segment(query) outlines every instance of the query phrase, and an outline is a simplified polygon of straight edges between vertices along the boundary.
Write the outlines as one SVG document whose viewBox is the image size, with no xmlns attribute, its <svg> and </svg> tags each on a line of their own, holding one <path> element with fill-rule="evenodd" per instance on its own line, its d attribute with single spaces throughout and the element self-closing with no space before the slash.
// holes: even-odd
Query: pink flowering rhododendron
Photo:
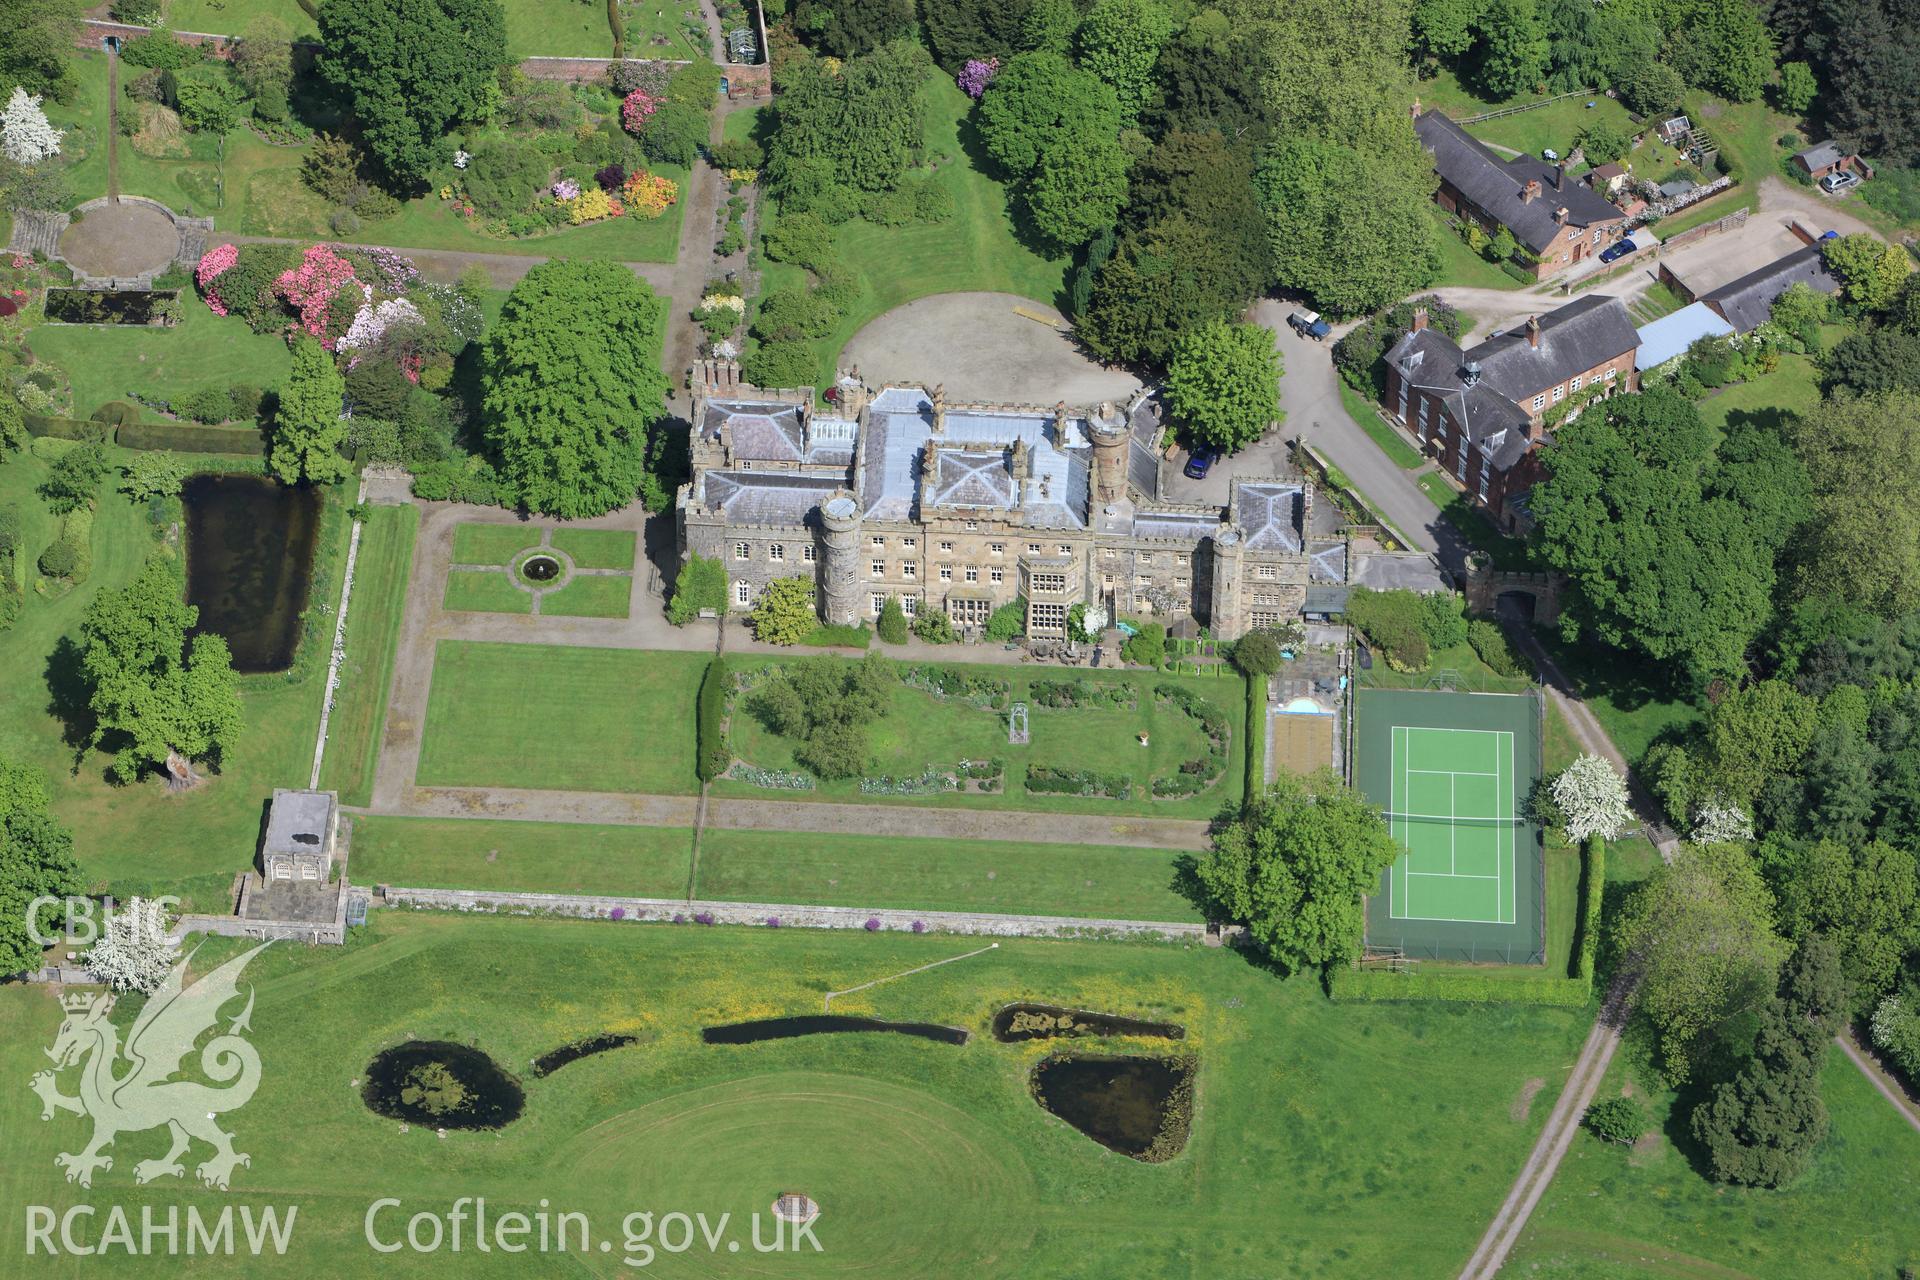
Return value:
<svg viewBox="0 0 1920 1280">
<path fill-rule="evenodd" d="M 957 78 L 957 85 L 971 98 L 978 100 L 1001 69 L 998 57 L 984 60 L 976 59 L 967 60 Z"/>
<path fill-rule="evenodd" d="M 551 193 L 555 199 L 562 202 L 571 201 L 580 195 L 580 188 L 578 183 L 571 179 L 562 179 L 552 184 Z"/>
<path fill-rule="evenodd" d="M 358 284 L 352 266 L 326 245 L 314 245 L 307 250 L 300 265 L 282 274 L 277 281 L 277 290 L 297 313 L 296 325 L 301 331 L 318 338 L 331 350 L 334 344 L 327 337 L 333 301 L 346 287 Z"/>
<path fill-rule="evenodd" d="M 207 251 L 200 260 L 196 268 L 196 280 L 210 308 L 216 315 L 226 316 L 230 311 L 212 285 L 217 277 L 234 266 L 238 255 L 237 245 L 229 243 L 219 245 Z"/>
<path fill-rule="evenodd" d="M 630 133 L 637 135 L 643 131 L 647 121 L 659 107 L 660 100 L 636 88 L 623 99 L 621 107 L 622 126 Z"/>
</svg>

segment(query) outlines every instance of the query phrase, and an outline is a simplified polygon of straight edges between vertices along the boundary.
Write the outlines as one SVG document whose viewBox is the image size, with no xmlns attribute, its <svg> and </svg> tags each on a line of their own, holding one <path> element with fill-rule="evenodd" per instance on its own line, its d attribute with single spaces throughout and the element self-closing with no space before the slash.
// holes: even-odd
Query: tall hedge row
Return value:
<svg viewBox="0 0 1920 1280">
<path fill-rule="evenodd" d="M 715 658 L 706 669 L 697 697 L 697 775 L 703 783 L 712 781 L 726 772 L 731 763 L 731 752 L 725 739 L 723 724 L 726 699 L 731 677 L 725 658 Z"/>
<path fill-rule="evenodd" d="M 1584 844 L 1580 905 L 1573 965 L 1574 977 L 1590 981 L 1594 978 L 1605 883 L 1605 842 L 1599 835 L 1593 835 Z"/>
</svg>

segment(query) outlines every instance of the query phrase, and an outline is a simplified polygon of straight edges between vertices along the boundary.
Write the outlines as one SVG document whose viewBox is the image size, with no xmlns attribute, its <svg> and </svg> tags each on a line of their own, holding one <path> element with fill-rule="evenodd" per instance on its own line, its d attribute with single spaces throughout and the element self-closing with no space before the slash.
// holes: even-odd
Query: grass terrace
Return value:
<svg viewBox="0 0 1920 1280">
<path fill-rule="evenodd" d="M 171 327 L 39 324 L 29 334 L 29 344 L 38 358 L 57 366 L 70 379 L 73 390 L 73 416 L 84 418 L 104 403 L 128 399 L 131 392 L 169 401 L 213 385 L 247 384 L 269 390 L 281 386 L 287 377 L 291 361 L 286 341 L 278 334 L 253 334 L 244 323 L 216 316 L 196 297 L 184 297 L 179 323 Z"/>
<path fill-rule="evenodd" d="M 339 791 L 343 804 L 364 805 L 370 798 L 419 519 L 418 506 L 374 506 L 364 522 L 348 616 L 345 657 L 340 670 L 340 686 L 329 722 L 329 738 L 322 770 L 321 788 Z"/>
</svg>

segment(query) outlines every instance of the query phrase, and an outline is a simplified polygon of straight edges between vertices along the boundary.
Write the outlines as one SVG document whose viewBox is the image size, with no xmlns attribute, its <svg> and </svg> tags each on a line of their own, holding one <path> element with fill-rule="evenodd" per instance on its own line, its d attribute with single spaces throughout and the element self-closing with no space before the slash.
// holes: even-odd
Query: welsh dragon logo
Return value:
<svg viewBox="0 0 1920 1280">
<path fill-rule="evenodd" d="M 180 1160 L 196 1138 L 214 1148 L 213 1156 L 195 1168 L 199 1178 L 211 1188 L 226 1189 L 235 1166 L 251 1164 L 249 1156 L 234 1150 L 233 1137 L 219 1126 L 217 1115 L 243 1107 L 255 1093 L 261 1074 L 259 1055 L 244 1037 L 253 1007 L 252 990 L 240 1015 L 198 1051 L 199 1074 L 221 1087 L 177 1078 L 200 1036 L 216 1024 L 221 1007 L 236 994 L 240 973 L 266 943 L 230 960 L 189 987 L 183 985 L 190 955 L 181 959 L 139 1013 L 122 1049 L 116 1028 L 107 1020 L 114 1001 L 107 993 L 63 996 L 66 1015 L 48 1055 L 56 1067 L 33 1075 L 31 1085 L 43 1102 L 42 1120 L 50 1120 L 58 1109 L 94 1119 L 93 1137 L 81 1152 L 55 1155 L 68 1181 L 90 1188 L 94 1171 L 112 1168 L 112 1158 L 102 1153 L 119 1135 L 167 1126 L 172 1145 L 164 1157 L 139 1162 L 134 1169 L 138 1184 L 185 1174 Z M 79 1063 L 78 1096 L 60 1094 L 55 1075 Z"/>
</svg>

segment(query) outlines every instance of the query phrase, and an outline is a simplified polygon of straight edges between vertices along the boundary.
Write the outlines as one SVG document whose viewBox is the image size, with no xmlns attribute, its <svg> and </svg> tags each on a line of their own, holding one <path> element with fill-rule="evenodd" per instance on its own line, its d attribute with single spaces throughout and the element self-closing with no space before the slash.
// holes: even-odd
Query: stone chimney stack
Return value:
<svg viewBox="0 0 1920 1280">
<path fill-rule="evenodd" d="M 936 435 L 944 433 L 946 412 L 946 398 L 943 383 L 936 385 L 931 394 L 933 418 L 932 430 Z"/>
<path fill-rule="evenodd" d="M 1412 315 L 1411 331 L 1416 333 L 1425 330 L 1429 323 L 1429 314 L 1426 308 L 1422 306 L 1415 309 Z"/>
<path fill-rule="evenodd" d="M 1063 440 L 1068 419 L 1068 407 L 1064 399 L 1056 402 L 1053 412 L 1053 418 L 1056 440 Z"/>
<path fill-rule="evenodd" d="M 1563 161 L 1556 164 L 1554 172 L 1554 188 L 1557 192 L 1563 189 L 1566 171 L 1566 163 Z"/>
<path fill-rule="evenodd" d="M 1526 328 L 1529 345 L 1533 348 L 1538 349 L 1540 342 L 1540 328 L 1538 316 L 1534 315 L 1528 317 Z"/>
<path fill-rule="evenodd" d="M 849 420 L 858 420 L 869 402 L 869 393 L 856 367 L 842 374 L 836 385 L 839 392 L 837 407 L 839 416 Z"/>
<path fill-rule="evenodd" d="M 1021 486 L 1030 478 L 1030 460 L 1024 439 L 1016 438 L 1011 448 L 1009 462 L 1009 470 L 1016 487 Z"/>
</svg>

